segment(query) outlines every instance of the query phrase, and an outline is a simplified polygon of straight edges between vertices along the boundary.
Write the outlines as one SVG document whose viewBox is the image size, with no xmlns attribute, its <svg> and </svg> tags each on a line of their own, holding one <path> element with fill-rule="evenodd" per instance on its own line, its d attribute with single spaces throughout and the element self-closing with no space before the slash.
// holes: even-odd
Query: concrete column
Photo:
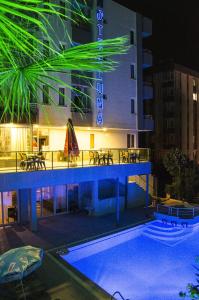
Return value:
<svg viewBox="0 0 199 300">
<path fill-rule="evenodd" d="M 97 214 L 98 212 L 98 181 L 96 180 L 94 181 L 93 181 L 91 186 L 92 196 L 92 205 L 94 209 L 94 214 Z"/>
<path fill-rule="evenodd" d="M 57 201 L 58 193 L 57 192 L 58 186 L 53 186 L 53 214 L 56 215 Z"/>
<path fill-rule="evenodd" d="M 124 203 L 121 203 L 121 208 L 123 209 L 127 209 L 128 193 L 128 177 L 126 176 L 122 176 L 124 177 L 119 177 L 119 186 L 121 189 L 122 193 L 122 197 L 124 197 Z"/>
<path fill-rule="evenodd" d="M 149 174 L 146 174 L 146 192 L 145 205 L 147 209 L 149 205 Z"/>
<path fill-rule="evenodd" d="M 30 196 L 30 192 L 29 189 L 19 189 L 18 192 L 18 211 L 19 217 L 18 219 L 20 224 L 23 225 L 28 223 L 29 219 L 29 212 L 28 208 Z"/>
<path fill-rule="evenodd" d="M 36 204 L 36 188 L 32 188 L 31 190 L 30 188 L 30 225 L 31 231 L 37 231 L 37 221 Z"/>
<path fill-rule="evenodd" d="M 119 183 L 119 179 L 118 177 L 115 181 L 115 189 L 116 205 L 116 224 L 119 225 L 120 219 L 120 198 L 119 187 L 120 181 Z"/>
</svg>

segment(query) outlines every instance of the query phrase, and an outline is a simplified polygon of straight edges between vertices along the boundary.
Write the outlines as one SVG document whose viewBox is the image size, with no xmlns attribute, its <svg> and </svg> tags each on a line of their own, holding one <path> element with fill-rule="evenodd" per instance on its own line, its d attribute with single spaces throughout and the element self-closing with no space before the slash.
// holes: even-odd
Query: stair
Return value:
<svg viewBox="0 0 199 300">
<path fill-rule="evenodd" d="M 142 233 L 143 235 L 160 242 L 169 246 L 174 246 L 181 242 L 189 236 L 193 231 L 191 227 L 185 228 L 184 228 L 180 226 L 175 226 L 175 227 L 169 224 L 163 224 L 162 222 L 158 221 L 154 221 L 145 227 Z"/>
</svg>

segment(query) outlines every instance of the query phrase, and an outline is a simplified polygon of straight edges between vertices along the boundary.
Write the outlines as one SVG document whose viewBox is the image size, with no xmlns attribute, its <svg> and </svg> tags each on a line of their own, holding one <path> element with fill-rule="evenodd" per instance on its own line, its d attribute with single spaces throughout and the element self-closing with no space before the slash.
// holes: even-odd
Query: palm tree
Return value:
<svg viewBox="0 0 199 300">
<path fill-rule="evenodd" d="M 123 37 L 85 44 L 74 47 L 69 47 L 65 50 L 59 51 L 53 37 L 53 29 L 50 19 L 52 16 L 56 17 L 60 25 L 64 26 L 63 18 L 72 22 L 78 23 L 79 19 L 85 22 L 90 22 L 83 13 L 79 4 L 78 0 L 72 2 L 76 4 L 71 7 L 71 0 L 64 0 L 67 13 L 63 14 L 63 7 L 49 1 L 33 0 L 0 0 L 0 106 L 2 109 L 2 119 L 5 115 L 9 115 L 11 120 L 18 119 L 24 115 L 30 116 L 30 105 L 32 97 L 38 102 L 38 94 L 44 85 L 58 93 L 56 85 L 60 84 L 71 90 L 74 88 L 60 78 L 59 74 L 72 74 L 82 79 L 91 81 L 93 72 L 97 71 L 106 72 L 111 71 L 117 66 L 116 62 L 111 60 L 110 57 L 116 54 L 122 54 L 127 52 L 129 46 L 126 46 L 127 38 Z M 65 35 L 71 44 L 70 35 L 65 28 Z M 47 95 L 52 104 L 54 100 Z M 41 40 L 48 40 L 48 44 L 45 43 Z"/>
</svg>

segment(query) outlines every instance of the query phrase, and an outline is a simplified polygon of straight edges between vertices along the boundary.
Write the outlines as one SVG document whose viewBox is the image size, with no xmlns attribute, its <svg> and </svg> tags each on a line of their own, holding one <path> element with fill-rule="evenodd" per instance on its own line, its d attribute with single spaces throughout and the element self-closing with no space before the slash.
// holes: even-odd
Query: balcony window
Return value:
<svg viewBox="0 0 199 300">
<path fill-rule="evenodd" d="M 43 45 L 44 43 L 43 48 L 43 55 L 44 57 L 48 57 L 50 53 L 49 46 L 49 41 L 47 40 L 43 40 Z"/>
<path fill-rule="evenodd" d="M 61 106 L 65 106 L 65 89 L 63 88 L 59 88 L 59 105 Z"/>
<path fill-rule="evenodd" d="M 43 104 L 49 104 L 49 87 L 46 85 L 44 85 L 43 88 Z"/>
<path fill-rule="evenodd" d="M 135 139 L 134 135 L 128 134 L 127 135 L 127 148 L 131 148 L 135 147 Z"/>
<path fill-rule="evenodd" d="M 87 113 L 91 112 L 91 100 L 88 95 L 89 93 L 88 88 L 86 87 L 72 86 L 76 89 L 72 91 L 71 109 L 71 112 Z"/>
</svg>

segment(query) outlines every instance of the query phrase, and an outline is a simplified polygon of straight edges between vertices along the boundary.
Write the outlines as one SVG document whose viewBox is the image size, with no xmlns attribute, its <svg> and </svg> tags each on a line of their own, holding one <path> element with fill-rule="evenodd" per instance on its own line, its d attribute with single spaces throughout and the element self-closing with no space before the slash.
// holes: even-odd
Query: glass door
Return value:
<svg viewBox="0 0 199 300">
<path fill-rule="evenodd" d="M 1 192 L 0 195 L 0 226 L 9 224 L 17 222 L 17 195 L 15 191 L 11 191 L 7 192 Z"/>
<path fill-rule="evenodd" d="M 78 192 L 79 187 L 78 184 L 70 184 L 68 185 L 67 186 L 67 202 L 68 212 L 74 213 L 78 211 L 79 210 L 78 195 L 79 190 Z"/>
<path fill-rule="evenodd" d="M 38 218 L 39 217 L 45 217 L 50 216 L 54 214 L 54 200 L 53 191 L 53 187 L 44 187 L 37 189 L 36 203 L 37 213 Z"/>
</svg>

